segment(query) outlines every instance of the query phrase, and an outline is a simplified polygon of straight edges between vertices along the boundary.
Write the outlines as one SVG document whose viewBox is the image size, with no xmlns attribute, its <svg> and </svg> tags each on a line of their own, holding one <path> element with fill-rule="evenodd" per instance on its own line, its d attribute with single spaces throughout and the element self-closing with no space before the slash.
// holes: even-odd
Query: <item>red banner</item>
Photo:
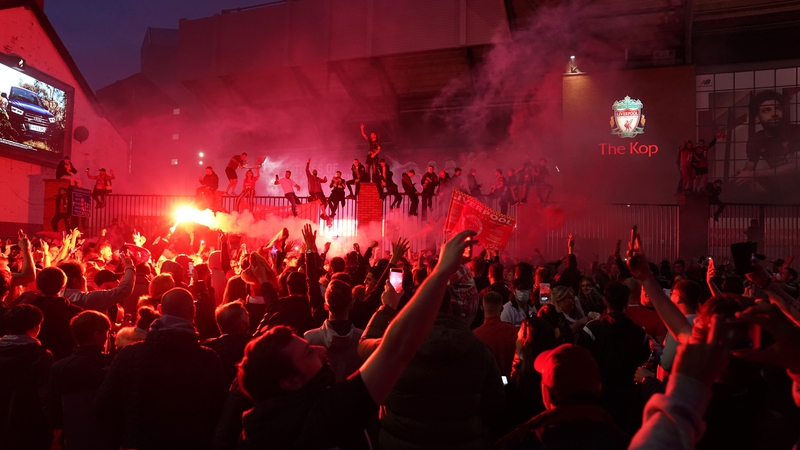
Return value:
<svg viewBox="0 0 800 450">
<path fill-rule="evenodd" d="M 465 230 L 472 230 L 478 233 L 475 239 L 479 240 L 481 247 L 492 250 L 504 250 L 515 226 L 515 218 L 503 214 L 492 209 L 473 197 L 463 192 L 454 190 L 444 228 L 444 233 L 447 237 Z"/>
</svg>

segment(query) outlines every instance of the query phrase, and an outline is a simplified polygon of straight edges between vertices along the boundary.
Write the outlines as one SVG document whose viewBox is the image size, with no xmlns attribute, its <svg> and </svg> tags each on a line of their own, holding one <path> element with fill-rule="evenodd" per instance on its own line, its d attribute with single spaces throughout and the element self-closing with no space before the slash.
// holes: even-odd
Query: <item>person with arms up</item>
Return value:
<svg viewBox="0 0 800 450">
<path fill-rule="evenodd" d="M 300 186 L 295 183 L 291 178 L 291 171 L 286 170 L 284 179 L 279 179 L 278 174 L 275 177 L 274 185 L 280 185 L 284 192 L 285 197 L 289 202 L 291 206 L 292 212 L 294 217 L 297 217 L 297 207 L 298 200 L 296 195 L 294 191 L 295 189 L 299 190 Z"/>
<path fill-rule="evenodd" d="M 238 382 L 243 392 L 255 403 L 255 407 L 244 415 L 243 449 L 292 448 L 310 450 L 335 448 L 369 448 L 364 430 L 376 415 L 379 405 L 383 404 L 432 328 L 446 291 L 449 278 L 459 269 L 464 250 L 477 241 L 466 239 L 475 236 L 476 232 L 466 231 L 455 236 L 443 245 L 439 262 L 406 305 L 392 321 L 377 348 L 356 372 L 340 383 L 334 383 L 335 376 L 328 363 L 324 347 L 311 345 L 284 327 L 275 327 L 249 343 L 245 351 L 245 357 L 239 367 Z M 250 270 L 257 283 L 269 283 L 267 264 L 258 254 L 252 253 Z M 304 232 L 307 251 L 316 253 L 316 233 Z M 387 281 L 384 295 L 401 296 Z"/>
</svg>

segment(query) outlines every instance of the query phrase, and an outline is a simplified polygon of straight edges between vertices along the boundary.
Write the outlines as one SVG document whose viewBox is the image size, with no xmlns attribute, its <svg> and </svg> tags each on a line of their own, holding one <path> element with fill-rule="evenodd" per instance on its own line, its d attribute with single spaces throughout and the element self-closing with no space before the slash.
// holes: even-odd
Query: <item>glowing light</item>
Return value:
<svg viewBox="0 0 800 450">
<path fill-rule="evenodd" d="M 212 228 L 216 228 L 217 222 L 213 212 L 207 209 L 202 211 L 199 210 L 190 206 L 183 206 L 176 209 L 173 215 L 177 222 L 176 224 L 183 222 L 197 223 Z"/>
<path fill-rule="evenodd" d="M 295 246 L 294 249 L 295 251 L 299 251 L 300 247 L 299 246 Z"/>
<path fill-rule="evenodd" d="M 204 153 L 203 152 L 199 152 L 199 157 L 204 157 Z"/>
<path fill-rule="evenodd" d="M 570 56 L 570 59 L 574 60 L 575 58 L 575 56 Z"/>
<path fill-rule="evenodd" d="M 202 159 L 200 162 L 199 160 L 199 164 L 202 165 L 203 163 Z"/>
</svg>

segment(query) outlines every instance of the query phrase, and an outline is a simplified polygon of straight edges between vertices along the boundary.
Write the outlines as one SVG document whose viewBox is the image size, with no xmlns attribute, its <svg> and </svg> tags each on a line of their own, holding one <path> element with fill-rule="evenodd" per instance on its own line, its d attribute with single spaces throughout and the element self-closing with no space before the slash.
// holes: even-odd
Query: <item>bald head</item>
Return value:
<svg viewBox="0 0 800 450">
<path fill-rule="evenodd" d="M 193 296 L 187 289 L 181 288 L 173 288 L 166 292 L 162 297 L 161 310 L 162 314 L 170 315 L 182 318 L 186 320 L 192 321 L 195 315 L 194 300 Z"/>
</svg>

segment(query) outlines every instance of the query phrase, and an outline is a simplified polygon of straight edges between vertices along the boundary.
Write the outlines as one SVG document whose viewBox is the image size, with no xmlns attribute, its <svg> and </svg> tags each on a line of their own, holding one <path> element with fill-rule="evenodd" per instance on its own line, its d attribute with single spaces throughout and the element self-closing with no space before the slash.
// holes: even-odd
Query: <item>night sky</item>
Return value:
<svg viewBox="0 0 800 450">
<path fill-rule="evenodd" d="M 94 91 L 139 71 L 140 49 L 147 27 L 178 28 L 178 21 L 182 18 L 193 19 L 210 16 L 226 9 L 276 2 L 274 0 L 57 0 L 45 0 L 44 11 Z"/>
</svg>

